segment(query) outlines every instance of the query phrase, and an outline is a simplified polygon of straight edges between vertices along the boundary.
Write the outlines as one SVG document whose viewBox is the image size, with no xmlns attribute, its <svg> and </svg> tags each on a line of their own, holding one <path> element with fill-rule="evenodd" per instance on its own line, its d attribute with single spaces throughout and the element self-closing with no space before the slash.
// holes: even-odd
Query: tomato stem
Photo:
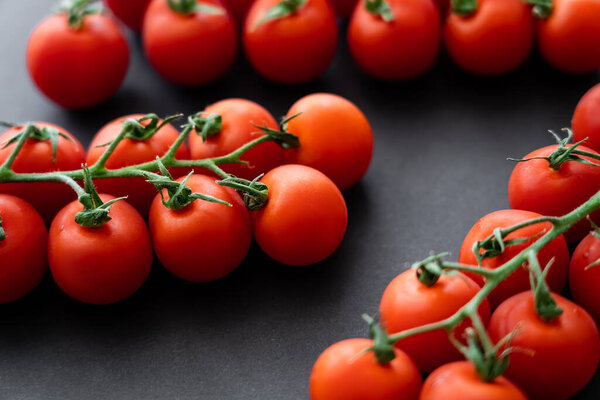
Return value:
<svg viewBox="0 0 600 400">
<path fill-rule="evenodd" d="M 387 1 L 383 0 L 365 0 L 365 7 L 368 12 L 376 16 L 381 18 L 384 22 L 390 22 L 394 20 L 394 19 L 391 7 Z"/>
<path fill-rule="evenodd" d="M 261 19 L 256 22 L 252 28 L 253 31 L 265 23 L 279 19 L 285 18 L 295 13 L 299 9 L 303 7 L 307 2 L 307 0 L 282 0 L 275 5 L 267 10 Z"/>
<path fill-rule="evenodd" d="M 537 18 L 542 19 L 546 19 L 550 17 L 554 9 L 553 0 L 522 0 L 528 4 L 533 5 L 532 14 Z"/>
<path fill-rule="evenodd" d="M 459 15 L 463 17 L 467 17 L 471 15 L 477 11 L 478 7 L 478 0 L 451 0 L 451 11 L 454 13 Z"/>
<path fill-rule="evenodd" d="M 65 0 L 59 9 L 59 11 L 68 13 L 68 17 L 67 21 L 70 27 L 77 30 L 82 27 L 85 16 L 93 14 L 99 14 L 102 10 L 102 4 L 96 0 Z"/>
<path fill-rule="evenodd" d="M 174 11 L 183 15 L 190 15 L 195 13 L 200 12 L 208 14 L 220 15 L 225 14 L 225 10 L 221 7 L 214 5 L 201 2 L 197 2 L 196 0 L 166 0 L 168 4 L 170 9 Z"/>
</svg>

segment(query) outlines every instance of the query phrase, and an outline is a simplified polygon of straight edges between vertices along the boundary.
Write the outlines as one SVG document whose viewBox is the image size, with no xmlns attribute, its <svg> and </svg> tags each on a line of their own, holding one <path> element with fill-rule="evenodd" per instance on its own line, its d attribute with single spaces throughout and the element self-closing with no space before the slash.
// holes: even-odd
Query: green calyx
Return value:
<svg viewBox="0 0 600 400">
<path fill-rule="evenodd" d="M 89 169 L 86 164 L 83 166 L 84 178 L 84 192 L 79 195 L 78 199 L 83 206 L 83 210 L 77 213 L 75 217 L 75 222 L 81 226 L 88 228 L 96 228 L 100 227 L 112 219 L 109 214 L 111 204 L 124 199 L 127 197 L 122 197 L 111 200 L 106 203 L 103 203 L 96 190 L 93 183 Z"/>
<path fill-rule="evenodd" d="M 258 180 L 264 175 L 262 174 L 251 181 L 233 176 L 230 176 L 219 181 L 217 181 L 217 184 L 235 189 L 242 194 L 243 199 L 246 206 L 250 211 L 255 211 L 261 209 L 267 204 L 269 195 L 269 187 Z"/>
<path fill-rule="evenodd" d="M 473 363 L 478 376 L 483 382 L 491 382 L 504 373 L 509 365 L 509 355 L 514 349 L 509 346 L 511 340 L 518 331 L 512 332 L 501 340 L 492 348 L 486 352 L 475 330 L 469 327 L 464 332 L 467 342 L 467 346 L 460 344 L 459 348 L 467 360 Z M 505 348 L 501 351 L 499 350 Z"/>
<path fill-rule="evenodd" d="M 506 247 L 523 243 L 536 238 L 534 237 L 518 238 L 506 240 L 504 232 L 501 228 L 495 228 L 492 235 L 481 241 L 475 242 L 472 249 L 478 262 L 478 265 L 481 265 L 482 261 L 487 258 L 494 258 L 504 253 Z"/>
<path fill-rule="evenodd" d="M 180 14 L 187 15 L 193 14 L 197 12 L 201 13 L 217 15 L 221 15 L 226 13 L 224 9 L 221 7 L 214 5 L 200 2 L 200 3 L 195 0 L 166 0 L 171 10 Z"/>
<path fill-rule="evenodd" d="M 417 279 L 424 285 L 428 287 L 434 286 L 439 279 L 443 272 L 442 261 L 443 258 L 449 254 L 447 253 L 440 253 L 442 254 L 432 255 L 424 260 L 413 264 L 411 268 L 416 270 Z"/>
<path fill-rule="evenodd" d="M 222 128 L 222 119 L 221 115 L 215 113 L 209 114 L 205 117 L 201 116 L 206 114 L 201 112 L 187 118 L 189 123 L 194 129 L 197 134 L 202 138 L 203 142 L 206 142 L 207 139 L 216 135 L 221 132 Z"/>
<path fill-rule="evenodd" d="M 52 149 L 52 161 L 56 164 L 56 159 L 59 136 L 72 142 L 74 142 L 72 138 L 59 131 L 55 128 L 47 126 L 42 128 L 40 128 L 34 124 L 28 123 L 21 131 L 2 146 L 3 149 L 14 143 L 18 142 L 22 136 L 26 136 L 29 139 L 33 139 L 41 141 L 50 140 Z M 10 124 L 2 124 L 8 126 L 15 126 Z"/>
<path fill-rule="evenodd" d="M 0 216 L 0 242 L 4 240 L 6 237 L 5 231 L 4 231 L 2 223 L 2 219 Z"/>
<path fill-rule="evenodd" d="M 450 6 L 452 12 L 463 17 L 467 17 L 471 15 L 477 11 L 478 7 L 478 0 L 451 0 Z"/>
<path fill-rule="evenodd" d="M 544 321 L 549 322 L 561 315 L 563 311 L 556 303 L 546 282 L 546 277 L 554 261 L 554 258 L 550 261 L 544 270 L 542 271 L 540 267 L 539 262 L 535 253 L 530 253 L 528 257 L 530 282 L 534 295 L 534 304 L 537 315 Z"/>
<path fill-rule="evenodd" d="M 274 130 L 270 128 L 266 125 L 261 126 L 253 124 L 253 126 L 261 131 L 257 133 L 263 133 L 270 137 L 270 139 L 281 147 L 285 149 L 297 148 L 300 147 L 300 142 L 297 136 L 287 131 L 288 127 L 288 122 L 302 114 L 299 113 L 292 116 L 282 119 L 279 125 L 279 130 Z"/>
<path fill-rule="evenodd" d="M 394 20 L 391 8 L 388 2 L 384 0 L 365 0 L 365 7 L 368 12 L 380 18 L 386 22 L 390 22 Z"/>
<path fill-rule="evenodd" d="M 375 319 L 364 313 L 362 317 L 369 325 L 369 336 L 373 341 L 373 345 L 366 351 L 372 351 L 374 354 L 378 363 L 382 365 L 389 363 L 396 358 L 394 347 L 394 343 L 380 325 Z"/>
<path fill-rule="evenodd" d="M 593 222 L 589 215 L 588 214 L 587 219 L 590 223 L 591 224 L 593 229 L 591 233 L 591 235 L 595 237 L 596 239 L 600 240 L 600 227 Z M 599 259 L 585 267 L 585 270 L 600 265 L 600 259 Z M 0 222 L 0 229 L 1 227 L 1 220 Z"/>
<path fill-rule="evenodd" d="M 532 10 L 532 14 L 537 18 L 542 19 L 546 19 L 550 17 L 553 11 L 554 7 L 553 0 L 522 0 L 526 3 L 533 6 Z"/>
<path fill-rule="evenodd" d="M 138 119 L 129 118 L 122 122 L 122 129 L 126 132 L 123 138 L 139 141 L 144 141 L 152 137 L 164 126 L 181 117 L 182 114 L 167 116 L 162 122 L 159 116 L 153 113 L 149 113 Z M 110 146 L 113 141 L 96 146 L 97 147 L 103 147 Z M 142 124 L 146 121 L 150 121 L 148 124 Z"/>
<path fill-rule="evenodd" d="M 303 7 L 307 2 L 307 0 L 282 0 L 274 6 L 267 10 L 264 15 L 252 28 L 254 30 L 260 26 L 268 22 L 276 20 L 285 18 L 295 13 L 299 9 Z"/>
<path fill-rule="evenodd" d="M 65 0 L 60 7 L 58 11 L 68 13 L 68 22 L 69 26 L 75 29 L 80 29 L 83 23 L 84 17 L 88 15 L 101 13 L 102 7 L 101 3 L 96 0 Z"/>
</svg>

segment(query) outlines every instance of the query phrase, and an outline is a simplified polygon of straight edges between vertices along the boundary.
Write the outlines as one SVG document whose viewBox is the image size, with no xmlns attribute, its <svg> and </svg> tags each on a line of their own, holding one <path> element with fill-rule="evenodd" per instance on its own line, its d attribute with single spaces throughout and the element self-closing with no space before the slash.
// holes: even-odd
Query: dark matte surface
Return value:
<svg viewBox="0 0 600 400">
<path fill-rule="evenodd" d="M 497 79 L 477 79 L 458 70 L 443 57 L 430 75 L 413 82 L 393 85 L 376 82 L 363 75 L 352 63 L 343 43 L 333 66 L 323 78 L 312 85 L 290 88 L 273 85 L 256 76 L 240 55 L 235 69 L 219 83 L 198 89 L 179 89 L 160 79 L 146 63 L 137 38 L 130 34 L 132 60 L 127 79 L 116 97 L 97 109 L 72 113 L 56 107 L 38 94 L 27 77 L 24 58 L 27 35 L 55 1 L 0 1 L 0 89 L 0 119 L 15 121 L 40 120 L 61 124 L 87 144 L 97 129 L 112 118 L 135 112 L 190 113 L 224 97 L 245 97 L 263 104 L 276 115 L 283 115 L 296 99 L 314 91 L 330 91 L 347 97 L 360 106 L 373 125 L 376 142 L 373 163 L 363 182 L 345 193 L 349 211 L 349 229 L 341 248 L 325 262 L 308 268 L 293 268 L 275 264 L 254 247 L 244 264 L 231 276 L 213 284 L 195 285 L 175 279 L 156 264 L 147 284 L 132 298 L 111 307 L 92 307 L 79 304 L 60 292 L 48 276 L 39 289 L 18 303 L 0 306 L 0 397 L 14 399 L 306 399 L 310 368 L 321 351 L 336 341 L 367 334 L 360 313 L 375 313 L 385 285 L 409 263 L 426 257 L 430 250 L 449 251 L 457 258 L 459 246 L 471 225 L 486 213 L 507 207 L 506 186 L 512 166 L 504 157 L 519 156 L 550 142 L 545 130 L 567 126 L 577 100 L 600 76 L 570 77 L 551 70 L 536 58 L 515 74 Z M 600 376 L 578 398 L 594 398 L 600 391 Z"/>
</svg>

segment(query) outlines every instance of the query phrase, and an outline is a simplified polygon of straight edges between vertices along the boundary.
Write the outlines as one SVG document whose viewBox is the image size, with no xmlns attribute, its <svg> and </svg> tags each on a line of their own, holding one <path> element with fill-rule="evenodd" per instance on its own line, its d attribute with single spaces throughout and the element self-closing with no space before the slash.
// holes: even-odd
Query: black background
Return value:
<svg viewBox="0 0 600 400">
<path fill-rule="evenodd" d="M 125 114 L 155 112 L 160 115 L 195 112 L 222 98 L 241 97 L 257 101 L 279 117 L 301 96 L 321 90 L 348 97 L 360 107 L 371 122 L 375 137 L 375 151 L 370 170 L 359 185 L 345 192 L 349 213 L 349 230 L 339 250 L 325 262 L 306 268 L 285 267 L 267 259 L 255 245 L 241 268 L 223 280 L 209 284 L 190 284 L 173 277 L 156 264 L 148 281 L 136 295 L 114 306 L 96 307 L 80 304 L 61 293 L 49 277 L 33 293 L 16 303 L 0 306 L 0 398 L 21 399 L 167 399 L 306 399 L 311 365 L 326 347 L 339 340 L 367 335 L 360 313 L 376 313 L 383 289 L 407 264 L 426 257 L 430 251 L 450 251 L 456 260 L 461 242 L 473 223 L 486 213 L 507 207 L 506 186 L 513 165 L 504 158 L 521 156 L 552 141 L 546 130 L 567 127 L 578 99 L 599 80 L 599 76 L 567 76 L 553 70 L 534 55 L 522 69 L 506 77 L 483 79 L 470 76 L 455 68 L 443 54 L 432 72 L 420 79 L 400 84 L 381 83 L 368 78 L 353 64 L 343 39 L 333 65 L 321 79 L 310 85 L 289 88 L 271 84 L 254 73 L 241 53 L 233 70 L 218 83 L 195 89 L 178 88 L 162 80 L 145 61 L 138 37 L 128 33 L 132 60 L 125 83 L 115 97 L 96 109 L 72 112 L 58 108 L 36 91 L 25 70 L 25 49 L 29 32 L 54 4 L 54 0 L 1 0 L 0 5 L 0 119 L 17 122 L 35 120 L 53 122 L 69 130 L 87 145 L 96 131 L 107 121 Z M 599 376 L 577 398 L 593 398 L 600 390 Z"/>
</svg>

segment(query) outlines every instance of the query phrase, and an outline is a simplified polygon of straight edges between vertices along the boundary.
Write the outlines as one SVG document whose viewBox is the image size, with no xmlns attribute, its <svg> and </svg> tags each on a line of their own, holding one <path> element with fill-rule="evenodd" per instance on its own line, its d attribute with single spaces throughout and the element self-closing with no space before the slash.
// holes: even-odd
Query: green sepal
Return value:
<svg viewBox="0 0 600 400">
<path fill-rule="evenodd" d="M 393 341 L 389 339 L 388 334 L 384 331 L 379 323 L 373 318 L 367 314 L 363 314 L 362 317 L 369 325 L 369 336 L 373 341 L 373 345 L 366 351 L 372 351 L 374 354 L 378 363 L 382 365 L 387 364 L 396 358 Z"/>
<path fill-rule="evenodd" d="M 306 4 L 308 0 L 282 0 L 272 7 L 266 11 L 264 15 L 252 28 L 254 30 L 258 28 L 259 26 L 271 21 L 279 19 L 285 18 L 291 15 Z"/>
<path fill-rule="evenodd" d="M 279 125 L 279 130 L 275 130 L 268 127 L 266 123 L 262 126 L 257 125 L 253 123 L 251 124 L 261 131 L 256 133 L 263 133 L 270 137 L 273 142 L 274 142 L 284 149 L 296 148 L 300 147 L 300 142 L 297 136 L 287 131 L 288 127 L 288 122 L 302 114 L 298 113 L 296 114 L 282 119 Z"/>
<path fill-rule="evenodd" d="M 251 211 L 255 211 L 265 206 L 268 201 L 269 191 L 268 186 L 258 181 L 264 175 L 262 174 L 251 181 L 233 176 L 230 176 L 222 180 L 215 182 L 218 184 L 223 186 L 230 187 L 241 193 L 246 207 Z"/>
<path fill-rule="evenodd" d="M 5 231 L 4 231 L 2 223 L 2 219 L 0 216 L 0 241 L 3 241 L 6 237 Z"/>
<path fill-rule="evenodd" d="M 179 118 L 183 115 L 181 114 L 177 114 L 165 117 L 160 123 L 161 118 L 157 115 L 153 113 L 149 113 L 138 119 L 129 118 L 123 121 L 121 129 L 127 131 L 124 137 L 132 140 L 143 141 L 147 140 L 154 136 L 161 128 Z M 96 146 L 97 147 L 105 147 L 110 145 L 114 141 L 112 141 Z M 150 119 L 150 123 L 144 125 L 142 122 L 146 121 Z"/>
<path fill-rule="evenodd" d="M 454 339 L 452 340 L 464 356 L 468 360 L 473 364 L 479 378 L 485 382 L 491 382 L 504 373 L 509 365 L 509 355 L 517 349 L 510 347 L 510 342 L 514 336 L 518 331 L 513 331 L 503 338 L 488 352 L 484 350 L 476 331 L 471 327 L 465 329 L 464 335 L 465 335 L 467 342 L 466 346 L 459 343 Z M 499 350 L 504 347 L 502 351 Z"/>
<path fill-rule="evenodd" d="M 197 12 L 202 13 L 216 15 L 222 15 L 226 13 L 225 9 L 221 7 L 215 5 L 204 3 L 199 3 L 195 0 L 166 0 L 171 10 L 184 15 L 189 15 Z"/>
<path fill-rule="evenodd" d="M 443 273 L 442 260 L 449 253 L 442 253 L 438 254 L 433 254 L 427 258 L 411 265 L 411 268 L 416 270 L 417 279 L 424 285 L 428 287 L 435 285 L 435 284 Z"/>
<path fill-rule="evenodd" d="M 73 143 L 74 143 L 73 139 L 59 131 L 56 128 L 47 126 L 40 128 L 33 124 L 27 124 L 21 131 L 2 146 L 3 149 L 14 143 L 18 142 L 22 135 L 27 135 L 27 139 L 33 139 L 41 141 L 50 140 L 52 149 L 52 159 L 53 163 L 56 163 L 56 159 L 59 136 Z"/>
<path fill-rule="evenodd" d="M 222 128 L 222 119 L 221 115 L 214 113 L 209 114 L 205 117 L 200 116 L 206 113 L 201 112 L 196 114 L 189 117 L 188 121 L 193 127 L 197 134 L 202 138 L 203 142 L 206 142 L 207 139 L 216 135 L 221 132 Z"/>
<path fill-rule="evenodd" d="M 102 4 L 96 0 L 65 0 L 59 8 L 59 12 L 64 12 L 68 13 L 68 19 L 67 19 L 69 26 L 75 29 L 81 29 L 83 22 L 85 16 L 93 14 L 98 14 L 102 12 Z"/>
<path fill-rule="evenodd" d="M 471 15 L 477 11 L 478 7 L 478 0 L 451 0 L 451 4 L 450 6 L 452 12 L 459 15 L 463 17 L 467 17 Z"/>
<path fill-rule="evenodd" d="M 95 188 L 87 164 L 82 167 L 84 175 L 84 189 L 85 193 L 79 196 L 78 199 L 83 206 L 83 210 L 77 213 L 75 217 L 75 222 L 81 226 L 88 228 L 98 228 L 112 219 L 109 215 L 110 206 L 116 202 L 127 198 L 127 196 L 113 199 L 105 203 L 103 203 Z"/>
<path fill-rule="evenodd" d="M 532 10 L 532 14 L 537 18 L 541 19 L 545 19 L 549 18 L 552 14 L 554 7 L 553 0 L 522 0 L 526 3 L 533 6 Z"/>
<path fill-rule="evenodd" d="M 503 235 L 503 231 L 500 227 L 493 230 L 493 234 L 481 241 L 475 242 L 472 250 L 474 253 L 479 265 L 481 265 L 482 261 L 487 258 L 494 258 L 504 253 L 506 247 L 523 243 L 535 239 L 541 235 L 539 234 L 532 237 L 518 238 L 506 240 Z"/>
<path fill-rule="evenodd" d="M 534 296 L 534 304 L 537 315 L 543 320 L 547 322 L 551 321 L 562 314 L 563 310 L 558 306 L 552 295 L 549 287 L 546 282 L 546 277 L 555 259 L 553 257 L 539 277 L 534 271 L 541 269 L 536 255 L 534 254 L 529 256 L 529 264 L 535 266 L 535 269 L 530 268 L 530 284 L 532 288 Z"/>
<path fill-rule="evenodd" d="M 393 13 L 392 15 L 392 10 L 389 4 L 386 0 L 365 0 L 365 7 L 368 12 L 374 15 L 379 17 L 386 22 L 390 22 L 394 20 Z"/>
</svg>

